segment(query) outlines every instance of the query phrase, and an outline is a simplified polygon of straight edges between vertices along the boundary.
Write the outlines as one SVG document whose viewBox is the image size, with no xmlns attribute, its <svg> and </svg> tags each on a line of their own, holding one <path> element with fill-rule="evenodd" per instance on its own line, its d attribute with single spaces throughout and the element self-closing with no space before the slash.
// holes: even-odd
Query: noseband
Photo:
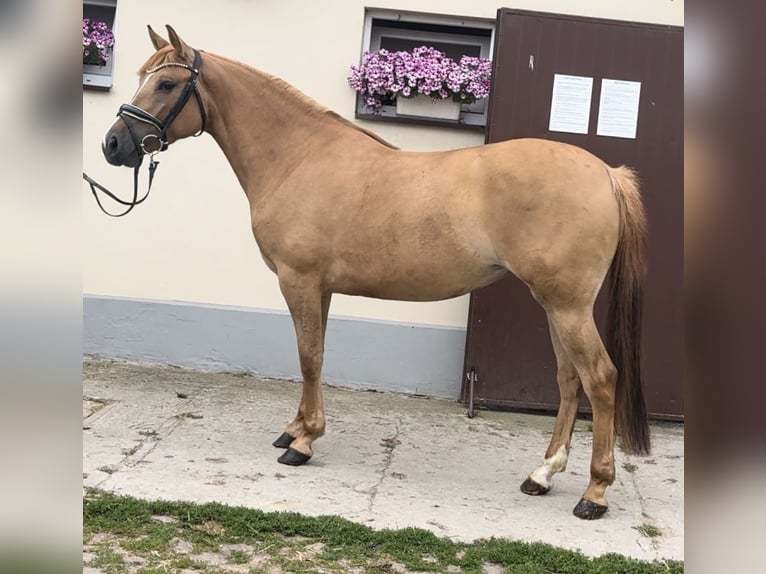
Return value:
<svg viewBox="0 0 766 574">
<path fill-rule="evenodd" d="M 132 201 L 122 200 L 83 172 L 83 179 L 88 182 L 94 197 L 101 210 L 106 214 L 113 217 L 120 217 L 125 215 L 148 197 L 156 169 L 159 163 L 153 157 L 158 153 L 168 148 L 167 133 L 173 122 L 185 106 L 193 93 L 199 106 L 201 118 L 201 127 L 193 136 L 199 136 L 204 132 L 207 118 L 204 105 L 196 85 L 201 64 L 201 56 L 198 50 L 194 50 L 194 60 L 191 66 L 185 63 L 169 62 L 161 64 L 147 71 L 148 75 L 167 67 L 180 67 L 188 70 L 191 74 L 178 99 L 168 115 L 164 120 L 160 120 L 153 115 L 139 107 L 131 104 L 122 104 L 117 114 L 124 122 L 137 152 L 141 158 L 138 165 L 134 169 L 134 192 Z M 138 195 L 138 173 L 145 154 L 150 156 L 148 189 L 139 200 Z M 118 214 L 109 213 L 103 206 L 96 191 L 97 189 L 102 192 L 121 205 L 126 205 L 128 209 Z M 136 135 L 127 118 L 131 118 L 138 121 L 149 124 L 156 128 L 158 133 L 150 133 L 139 140 Z M 158 145 L 157 149 L 151 150 L 147 149 L 147 141 L 156 140 Z"/>
</svg>

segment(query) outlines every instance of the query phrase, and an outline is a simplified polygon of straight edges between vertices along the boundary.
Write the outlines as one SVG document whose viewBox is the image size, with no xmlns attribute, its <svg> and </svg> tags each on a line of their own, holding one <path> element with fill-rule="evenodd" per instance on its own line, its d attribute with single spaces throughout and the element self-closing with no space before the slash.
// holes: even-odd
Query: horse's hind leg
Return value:
<svg viewBox="0 0 766 574">
<path fill-rule="evenodd" d="M 574 515 L 584 519 L 595 519 L 603 515 L 607 509 L 605 494 L 606 488 L 613 483 L 615 476 L 614 453 L 614 431 L 615 395 L 617 372 L 604 347 L 593 320 L 592 306 L 588 305 L 580 308 L 547 313 L 559 337 L 561 346 L 573 364 L 583 385 L 584 390 L 590 401 L 593 413 L 593 445 L 590 472 L 590 482 L 581 499 L 574 509 Z"/>
<path fill-rule="evenodd" d="M 274 447 L 287 449 L 301 432 L 303 428 L 304 415 L 305 409 L 305 392 L 301 400 L 296 417 L 286 426 L 285 430 L 273 443 Z M 327 321 L 332 295 L 331 292 L 322 296 L 322 334 L 323 340 L 326 333 Z"/>
<path fill-rule="evenodd" d="M 281 288 L 291 314 L 295 327 L 303 384 L 302 397 L 297 416 L 275 444 L 291 439 L 286 451 L 278 460 L 280 463 L 297 466 L 306 463 L 313 454 L 311 444 L 325 433 L 324 407 L 321 384 L 321 372 L 324 348 L 324 334 L 330 295 L 323 295 L 319 287 L 311 279 L 299 276 L 280 273 L 279 278 Z"/>
<path fill-rule="evenodd" d="M 538 495 L 545 494 L 553 487 L 552 478 L 554 474 L 565 470 L 569 452 L 572 432 L 576 419 L 582 387 L 580 380 L 574 365 L 561 345 L 558 335 L 554 326 L 549 319 L 549 328 L 551 340 L 557 362 L 557 381 L 560 393 L 560 404 L 554 427 L 553 434 L 547 450 L 543 464 L 533 472 L 529 476 L 521 485 L 521 491 L 530 495 Z"/>
</svg>

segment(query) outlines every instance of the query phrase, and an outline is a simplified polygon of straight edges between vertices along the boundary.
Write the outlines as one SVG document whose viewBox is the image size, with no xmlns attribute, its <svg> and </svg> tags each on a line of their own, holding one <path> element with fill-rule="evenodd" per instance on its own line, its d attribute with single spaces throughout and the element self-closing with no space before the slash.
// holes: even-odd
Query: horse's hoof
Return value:
<svg viewBox="0 0 766 574">
<path fill-rule="evenodd" d="M 284 449 L 288 448 L 295 438 L 291 435 L 285 432 L 281 436 L 273 442 L 273 446 L 277 448 L 284 448 Z"/>
<path fill-rule="evenodd" d="M 579 518 L 586 520 L 592 520 L 597 519 L 604 515 L 608 509 L 608 506 L 598 504 L 582 498 L 573 510 L 573 514 Z"/>
<path fill-rule="evenodd" d="M 308 461 L 311 457 L 311 455 L 307 455 L 297 450 L 292 448 L 288 448 L 283 455 L 278 458 L 278 462 L 284 464 L 292 466 L 298 466 L 302 465 Z"/>
<path fill-rule="evenodd" d="M 549 492 L 551 488 L 541 485 L 535 481 L 528 477 L 522 484 L 520 488 L 521 492 L 528 495 L 543 495 Z"/>
</svg>

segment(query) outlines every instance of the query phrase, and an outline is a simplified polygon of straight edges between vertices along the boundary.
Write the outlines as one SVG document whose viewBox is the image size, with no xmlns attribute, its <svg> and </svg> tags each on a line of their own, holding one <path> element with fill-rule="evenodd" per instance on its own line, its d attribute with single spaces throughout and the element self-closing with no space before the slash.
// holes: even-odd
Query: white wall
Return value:
<svg viewBox="0 0 766 574">
<path fill-rule="evenodd" d="M 159 155 L 160 164 L 150 200 L 119 221 L 102 215 L 89 196 L 84 201 L 84 293 L 91 294 L 285 310 L 274 275 L 263 264 L 250 231 L 247 201 L 227 163 L 210 136 L 176 143 L 169 152 Z M 358 62 L 361 49 L 365 2 L 357 0 L 314 1 L 310 0 L 163 0 L 118 0 L 114 87 L 107 93 L 83 90 L 83 159 L 85 171 L 125 197 L 131 193 L 132 170 L 107 166 L 100 152 L 100 143 L 120 104 L 129 101 L 137 85 L 136 70 L 153 51 L 146 32 L 147 23 L 164 34 L 164 24 L 171 24 L 188 43 L 195 47 L 233 57 L 281 77 L 345 117 L 353 119 L 355 95 L 346 82 L 349 66 Z M 683 2 L 679 0 L 546 0 L 503 2 L 506 7 L 676 25 L 683 25 Z M 465 327 L 468 297 L 434 303 L 386 302 L 335 295 L 331 313 L 352 317 Z M 366 126 L 401 148 L 416 150 L 450 149 L 483 143 L 482 134 L 443 128 L 427 128 L 366 121 Z M 374 7 L 495 19 L 499 0 L 376 1 Z"/>
</svg>

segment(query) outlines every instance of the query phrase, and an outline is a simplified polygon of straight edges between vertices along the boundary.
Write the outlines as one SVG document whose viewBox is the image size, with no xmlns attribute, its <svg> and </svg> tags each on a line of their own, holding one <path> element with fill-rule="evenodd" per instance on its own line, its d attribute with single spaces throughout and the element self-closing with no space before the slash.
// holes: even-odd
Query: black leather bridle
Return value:
<svg viewBox="0 0 766 574">
<path fill-rule="evenodd" d="M 100 209 L 106 214 L 112 217 L 120 217 L 125 215 L 148 197 L 155 172 L 159 162 L 155 160 L 155 154 L 168 149 L 167 133 L 172 123 L 180 113 L 193 93 L 198 103 L 201 117 L 201 127 L 193 136 L 199 136 L 204 132 L 207 118 L 202 99 L 197 88 L 197 81 L 201 64 L 201 56 L 198 50 L 194 50 L 194 59 L 192 65 L 176 62 L 167 62 L 150 69 L 145 73 L 150 74 L 167 67 L 180 67 L 190 71 L 190 76 L 174 106 L 164 120 L 160 120 L 145 110 L 131 104 L 122 104 L 117 114 L 125 123 L 136 150 L 140 157 L 139 163 L 134 169 L 134 192 L 132 200 L 126 201 L 121 199 L 83 172 L 83 179 L 89 184 L 94 197 Z M 148 188 L 145 194 L 139 199 L 138 194 L 138 174 L 145 155 L 150 155 Z M 104 208 L 97 194 L 97 190 L 104 193 L 117 203 L 128 207 L 125 211 L 115 214 L 108 211 Z M 157 133 L 148 134 L 139 140 L 127 118 L 150 124 L 157 129 Z M 156 149 L 147 149 L 147 143 L 156 140 Z"/>
</svg>

